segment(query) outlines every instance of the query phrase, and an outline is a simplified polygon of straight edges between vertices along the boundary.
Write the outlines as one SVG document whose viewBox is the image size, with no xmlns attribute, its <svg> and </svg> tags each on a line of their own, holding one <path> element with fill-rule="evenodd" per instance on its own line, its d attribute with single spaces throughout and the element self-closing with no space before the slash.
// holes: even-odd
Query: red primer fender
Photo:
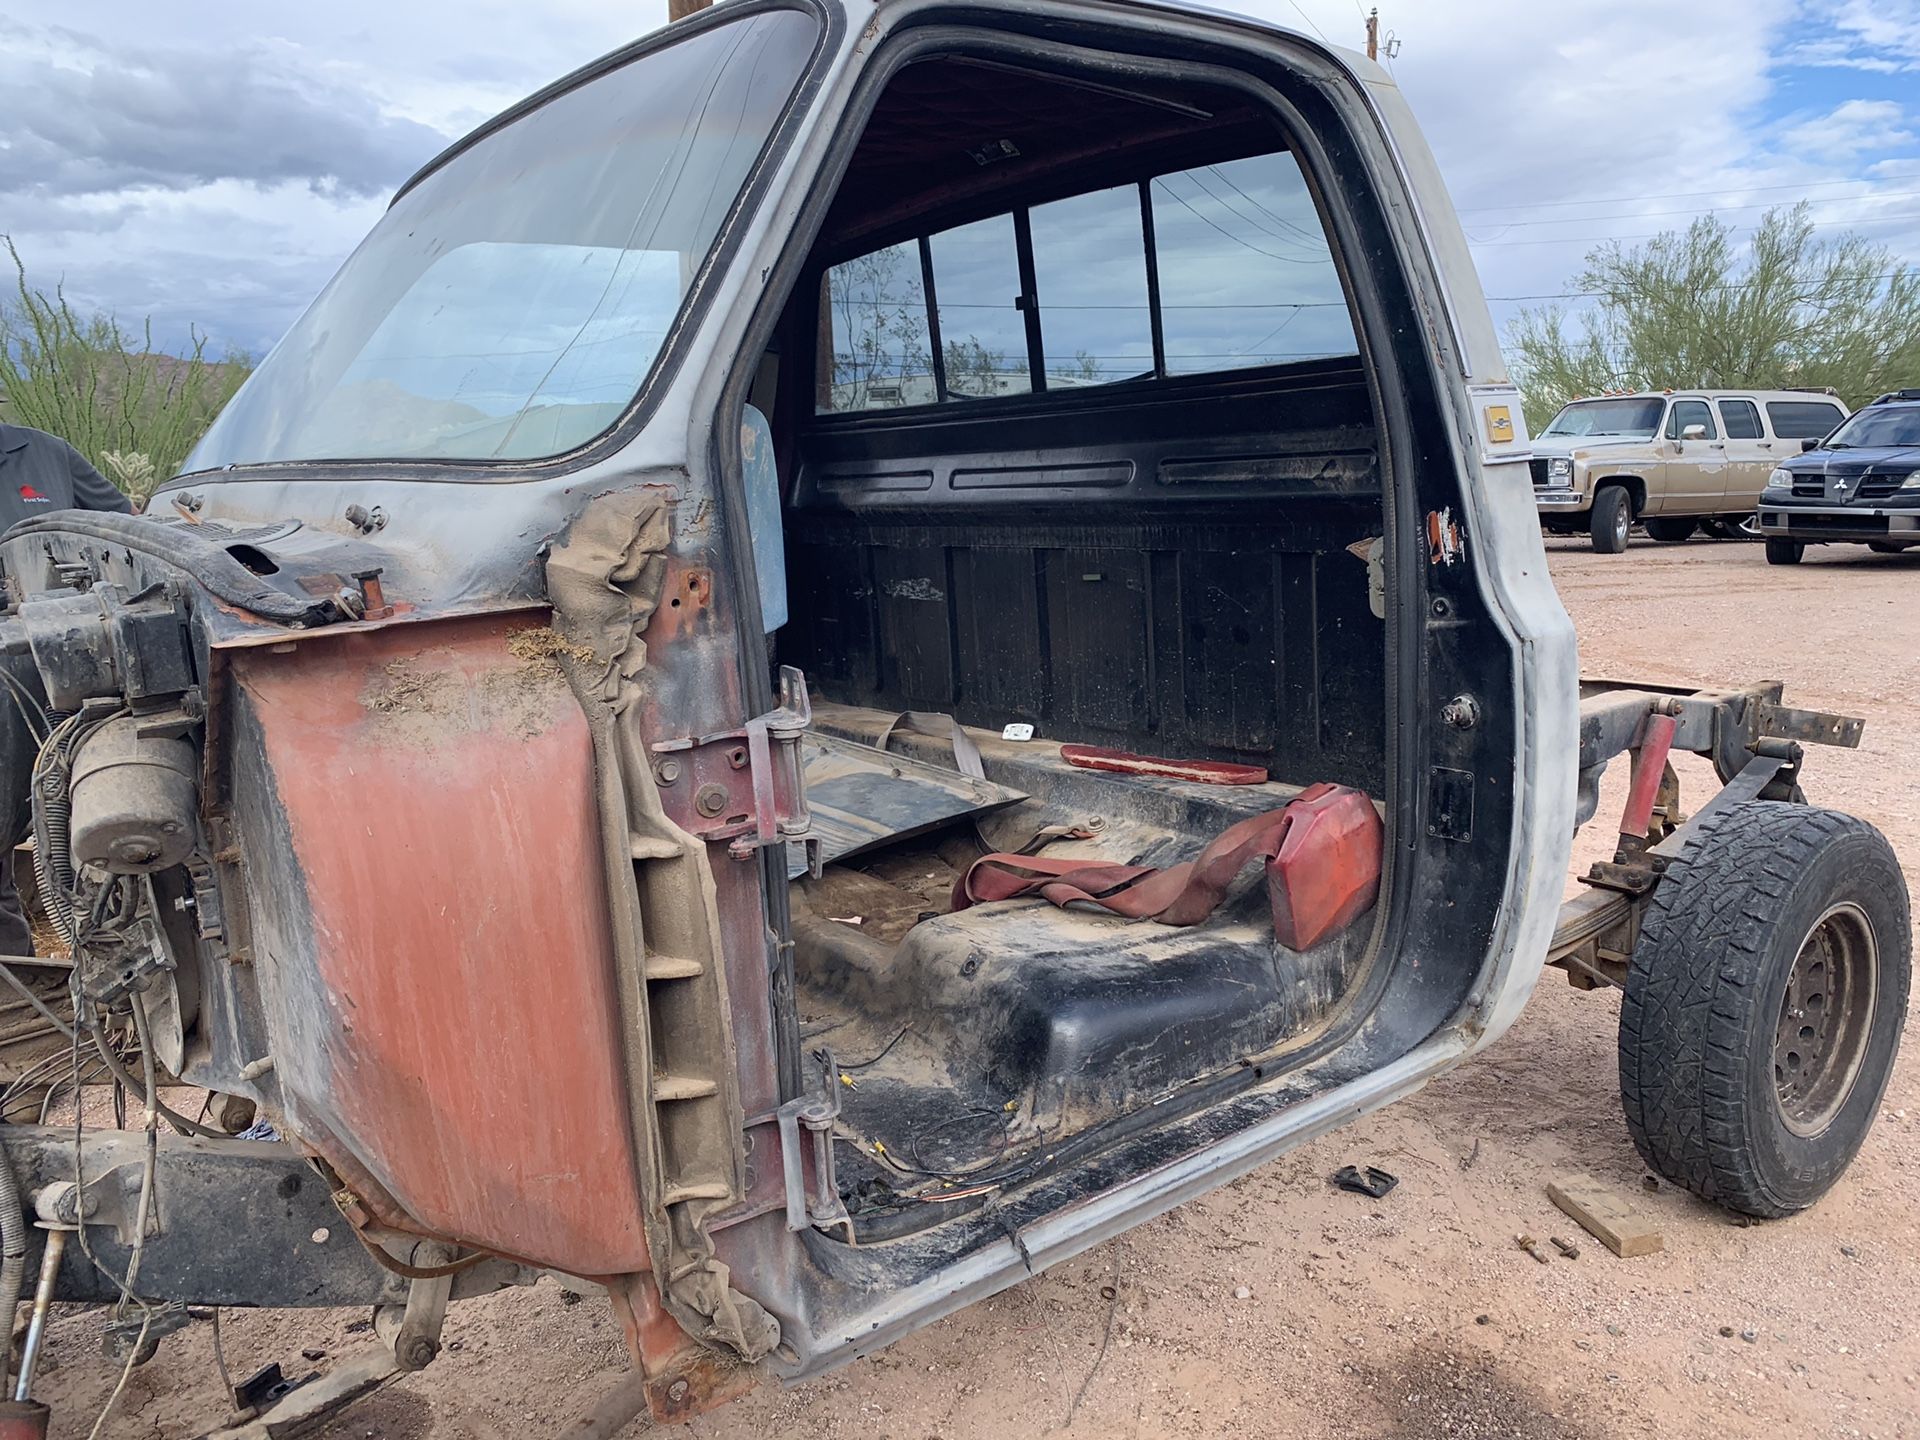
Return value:
<svg viewBox="0 0 1920 1440">
<path fill-rule="evenodd" d="M 648 1265 L 634 1157 L 614 949 L 609 922 L 589 731 L 578 704 L 552 659 L 513 635 L 539 627 L 524 615 L 402 625 L 279 647 L 225 652 L 263 733 L 266 761 L 307 916 L 260 914 L 264 904 L 297 911 L 299 897 L 252 895 L 271 1048 L 291 1130 L 344 1174 L 370 1176 L 421 1230 L 583 1276 L 639 1271 Z"/>
</svg>

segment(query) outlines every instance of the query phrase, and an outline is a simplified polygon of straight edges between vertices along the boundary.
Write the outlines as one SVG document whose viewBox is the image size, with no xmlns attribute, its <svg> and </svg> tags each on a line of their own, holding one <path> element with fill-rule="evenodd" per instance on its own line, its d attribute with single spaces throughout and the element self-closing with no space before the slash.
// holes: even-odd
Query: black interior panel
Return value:
<svg viewBox="0 0 1920 1440">
<path fill-rule="evenodd" d="M 1381 499 L 1365 391 L 1346 366 L 1317 373 L 1082 393 L 915 415 L 822 419 L 804 435 L 786 532 L 794 618 L 780 636 L 781 658 L 800 665 L 833 699 L 877 708 L 944 710 L 981 727 L 1028 720 L 1045 735 L 1172 754 L 1251 761 L 1290 781 L 1336 780 L 1380 793 L 1384 783 L 1384 624 L 1371 611 L 1367 563 L 1349 548 L 1381 534 Z"/>
</svg>

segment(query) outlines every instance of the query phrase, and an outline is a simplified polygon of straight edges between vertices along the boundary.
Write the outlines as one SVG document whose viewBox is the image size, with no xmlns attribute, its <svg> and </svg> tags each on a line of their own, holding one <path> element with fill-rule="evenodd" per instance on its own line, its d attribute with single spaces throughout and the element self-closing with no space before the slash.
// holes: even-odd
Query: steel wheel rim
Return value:
<svg viewBox="0 0 1920 1440">
<path fill-rule="evenodd" d="M 1631 516 L 1626 506 L 1622 506 L 1616 511 L 1615 530 L 1616 538 L 1623 547 L 1628 542 L 1631 522 Z"/>
<path fill-rule="evenodd" d="M 1870 1040 L 1879 980 L 1879 951 L 1870 921 L 1858 905 L 1846 901 L 1825 911 L 1804 937 L 1786 981 L 1776 1031 L 1773 1062 L 1775 1095 L 1783 1123 L 1798 1136 L 1821 1134 L 1846 1103 L 1863 1065 Z"/>
</svg>

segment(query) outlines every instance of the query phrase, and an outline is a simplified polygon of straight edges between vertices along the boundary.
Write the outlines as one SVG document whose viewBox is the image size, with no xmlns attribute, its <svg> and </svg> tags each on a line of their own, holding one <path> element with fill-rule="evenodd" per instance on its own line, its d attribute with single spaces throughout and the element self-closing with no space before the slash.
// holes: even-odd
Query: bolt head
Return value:
<svg viewBox="0 0 1920 1440">
<path fill-rule="evenodd" d="M 672 1381 L 667 1390 L 667 1396 L 670 1402 L 677 1404 L 682 1403 L 690 1393 L 690 1383 L 683 1378 Z"/>
</svg>

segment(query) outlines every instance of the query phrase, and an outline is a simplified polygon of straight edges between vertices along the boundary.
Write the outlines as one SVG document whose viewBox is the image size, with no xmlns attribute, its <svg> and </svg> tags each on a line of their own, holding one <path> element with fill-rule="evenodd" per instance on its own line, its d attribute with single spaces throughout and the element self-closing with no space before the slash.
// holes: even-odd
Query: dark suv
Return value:
<svg viewBox="0 0 1920 1440">
<path fill-rule="evenodd" d="M 1770 564 L 1798 564 L 1808 543 L 1837 542 L 1864 543 L 1876 553 L 1895 553 L 1920 544 L 1920 389 L 1907 389 L 1884 395 L 1854 414 L 1823 441 L 1805 441 L 1806 451 L 1773 471 L 1759 502 L 1759 522 Z"/>
</svg>

